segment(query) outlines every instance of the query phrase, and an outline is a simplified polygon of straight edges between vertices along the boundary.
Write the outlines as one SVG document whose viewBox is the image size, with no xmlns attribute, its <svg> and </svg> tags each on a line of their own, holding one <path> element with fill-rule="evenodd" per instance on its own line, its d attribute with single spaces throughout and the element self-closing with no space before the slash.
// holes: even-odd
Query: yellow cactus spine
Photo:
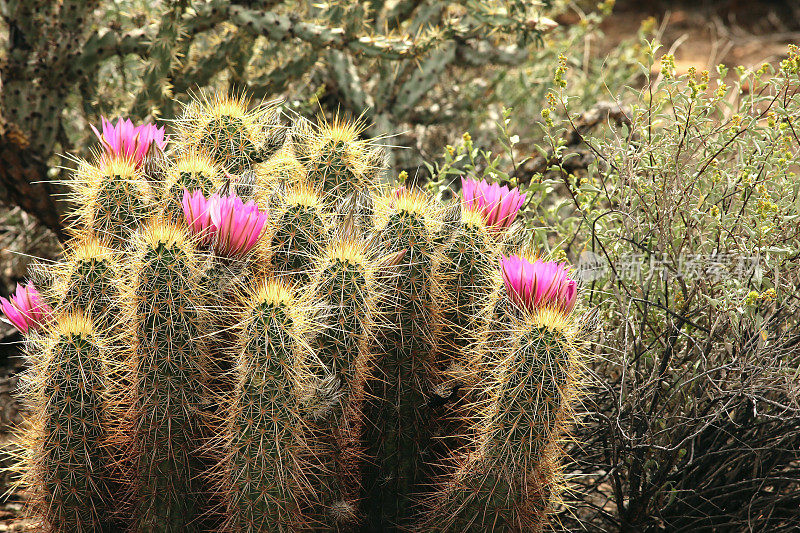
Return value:
<svg viewBox="0 0 800 533">
<path fill-rule="evenodd" d="M 290 187 L 295 185 L 306 179 L 306 171 L 302 164 L 294 155 L 292 149 L 287 146 L 288 142 L 272 157 L 265 162 L 256 164 L 253 168 L 256 176 L 256 197 L 267 197 L 281 185 Z"/>
<path fill-rule="evenodd" d="M 335 202 L 356 193 L 367 193 L 377 190 L 379 177 L 385 165 L 382 151 L 368 141 L 359 138 L 366 125 L 359 120 L 350 121 L 337 117 L 329 122 L 321 115 L 316 126 L 302 120 L 295 129 L 294 143 L 296 154 L 307 170 L 309 182 L 325 194 L 326 202 L 331 200 Z"/>
<path fill-rule="evenodd" d="M 476 368 L 481 359 L 481 351 L 485 344 L 483 340 L 487 333 L 492 312 L 499 295 L 503 283 L 497 284 L 497 272 L 500 256 L 499 249 L 489 232 L 481 215 L 475 211 L 459 210 L 455 219 L 445 220 L 441 243 L 442 253 L 438 255 L 433 278 L 436 283 L 435 292 L 440 301 L 435 318 L 435 334 L 434 357 L 440 370 L 452 369 L 461 372 Z"/>
<path fill-rule="evenodd" d="M 120 319 L 120 269 L 118 253 L 92 234 L 78 240 L 67 253 L 65 261 L 56 267 L 54 274 L 55 285 L 50 290 L 58 301 L 57 308 L 67 311 L 78 311 L 92 319 L 97 329 L 97 333 L 108 338 L 112 337 Z"/>
</svg>

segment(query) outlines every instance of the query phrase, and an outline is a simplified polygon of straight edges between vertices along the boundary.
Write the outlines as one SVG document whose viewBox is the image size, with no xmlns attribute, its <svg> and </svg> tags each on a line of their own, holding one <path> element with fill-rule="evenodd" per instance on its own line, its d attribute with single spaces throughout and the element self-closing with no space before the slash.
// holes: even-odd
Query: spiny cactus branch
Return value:
<svg viewBox="0 0 800 533">
<path fill-rule="evenodd" d="M 170 102 L 172 94 L 170 83 L 171 74 L 177 63 L 174 50 L 181 36 L 181 16 L 189 4 L 189 0 L 172 0 L 168 3 L 158 31 L 149 48 L 150 61 L 146 68 L 142 81 L 142 87 L 136 97 L 132 107 L 132 114 L 138 116 L 160 113 L 159 106 Z"/>
</svg>

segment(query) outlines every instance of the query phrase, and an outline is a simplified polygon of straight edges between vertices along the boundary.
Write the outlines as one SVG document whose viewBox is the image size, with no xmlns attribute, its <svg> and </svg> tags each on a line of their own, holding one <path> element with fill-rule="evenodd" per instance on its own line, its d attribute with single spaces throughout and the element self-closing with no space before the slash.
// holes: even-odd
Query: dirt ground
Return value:
<svg viewBox="0 0 800 533">
<path fill-rule="evenodd" d="M 699 70 L 706 69 L 712 70 L 717 64 L 755 66 L 766 62 L 775 63 L 786 56 L 787 44 L 800 42 L 800 3 L 796 0 L 706 0 L 684 1 L 632 0 L 618 0 L 613 14 L 605 20 L 601 26 L 607 38 L 602 47 L 613 47 L 623 40 L 635 35 L 642 22 L 650 16 L 656 19 L 664 53 L 674 53 L 677 70 L 680 74 L 693 65 Z"/>
<path fill-rule="evenodd" d="M 600 54 L 635 35 L 642 22 L 649 17 L 655 17 L 664 52 L 675 53 L 677 70 L 684 73 L 691 66 L 712 69 L 718 64 L 756 66 L 765 62 L 776 63 L 784 57 L 788 43 L 800 43 L 800 0 L 769 1 L 743 0 L 681 2 L 677 1 L 618 0 L 614 13 L 601 25 L 606 37 L 592 53 Z M 0 209 L 0 294 L 7 294 L 16 282 L 23 278 L 32 255 L 56 256 L 59 247 L 49 232 L 39 229 L 32 219 L 17 209 Z M 5 447 L 11 440 L 10 429 L 20 421 L 20 406 L 13 397 L 22 363 L 19 354 L 19 336 L 8 324 L 0 323 L 0 447 Z M 0 531 L 26 531 L 30 524 L 13 518 L 21 514 L 23 495 L 12 493 L 0 501 Z M 0 494 L 7 492 L 8 474 L 0 474 Z M 0 465 L 7 465 L 10 459 L 4 454 L 0 459 Z M 574 22 L 567 17 L 561 24 Z"/>
</svg>

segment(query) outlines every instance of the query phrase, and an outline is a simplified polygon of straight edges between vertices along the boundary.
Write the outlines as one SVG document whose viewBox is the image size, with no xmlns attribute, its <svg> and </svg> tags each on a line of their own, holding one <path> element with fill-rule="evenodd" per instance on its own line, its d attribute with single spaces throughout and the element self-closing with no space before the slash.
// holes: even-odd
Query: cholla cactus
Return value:
<svg viewBox="0 0 800 533">
<path fill-rule="evenodd" d="M 273 104 L 251 106 L 246 98 L 205 95 L 187 106 L 168 149 L 161 144 L 163 129 L 120 121 L 116 126 L 104 121 L 104 151 L 80 165 L 71 187 L 80 204 L 63 262 L 39 267 L 34 279 L 48 280 L 40 295 L 30 285 L 2 304 L 7 317 L 25 333 L 38 385 L 29 390 L 35 423 L 25 442 L 24 479 L 36 497 L 32 510 L 54 531 L 107 527 L 109 509 L 115 509 L 112 528 L 163 532 L 220 530 L 239 532 L 395 530 L 444 531 L 516 531 L 542 529 L 559 491 L 559 440 L 571 418 L 569 406 L 581 376 L 576 287 L 564 265 L 502 254 L 517 231 L 512 223 L 526 196 L 515 188 L 465 180 L 463 201 L 446 207 L 415 187 L 391 188 L 380 182 L 384 162 L 380 148 L 360 138 L 361 125 L 337 119 L 314 126 L 302 120 L 286 130 Z M 58 462 L 40 436 L 72 427 L 58 438 L 75 452 L 76 461 Z M 166 155 L 148 162 L 162 167 L 151 173 L 139 159 L 148 144 Z M 79 406 L 63 398 L 66 389 L 85 395 Z M 65 473 L 73 485 L 54 487 L 51 476 Z M 110 471 L 127 485 L 119 486 L 104 477 Z M 91 507 L 77 508 L 75 494 Z"/>
</svg>

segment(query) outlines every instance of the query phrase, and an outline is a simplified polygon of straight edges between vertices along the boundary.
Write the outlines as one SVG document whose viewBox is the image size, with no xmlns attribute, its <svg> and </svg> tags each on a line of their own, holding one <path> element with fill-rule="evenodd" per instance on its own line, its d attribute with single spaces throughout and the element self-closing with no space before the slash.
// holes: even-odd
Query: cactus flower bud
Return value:
<svg viewBox="0 0 800 533">
<path fill-rule="evenodd" d="M 219 196 L 214 194 L 208 202 L 211 221 L 217 236 L 215 246 L 216 252 L 227 257 L 243 256 L 251 250 L 258 240 L 266 224 L 268 216 L 265 211 L 260 211 L 257 205 L 251 201 L 244 203 L 238 196 Z"/>
<path fill-rule="evenodd" d="M 511 225 L 525 201 L 527 194 L 521 194 L 516 187 L 511 189 L 507 186 L 500 187 L 497 183 L 490 184 L 485 180 L 480 181 L 461 177 L 462 185 L 463 205 L 465 209 L 481 212 L 488 227 L 498 231 L 507 228 Z"/>
<path fill-rule="evenodd" d="M 102 129 L 102 134 L 91 124 L 92 129 L 103 145 L 105 152 L 110 155 L 121 156 L 132 161 L 137 167 L 141 166 L 153 142 L 162 151 L 166 145 L 164 126 L 160 128 L 149 123 L 136 126 L 128 119 L 119 119 L 115 125 L 104 117 L 101 117 Z"/>
<path fill-rule="evenodd" d="M 41 329 L 46 322 L 51 318 L 52 310 L 43 300 L 41 295 L 30 282 L 26 285 L 17 284 L 15 295 L 12 295 L 10 299 L 0 298 L 0 303 L 2 303 L 2 309 L 7 318 L 17 329 L 23 333 L 27 333 L 32 329 L 36 330 Z"/>
<path fill-rule="evenodd" d="M 532 263 L 518 255 L 501 258 L 502 275 L 509 296 L 513 302 L 525 309 L 531 311 L 541 308 L 550 308 L 560 311 L 566 315 L 573 311 L 577 298 L 577 282 L 570 278 L 566 264 L 558 262 L 537 260 Z"/>
</svg>

